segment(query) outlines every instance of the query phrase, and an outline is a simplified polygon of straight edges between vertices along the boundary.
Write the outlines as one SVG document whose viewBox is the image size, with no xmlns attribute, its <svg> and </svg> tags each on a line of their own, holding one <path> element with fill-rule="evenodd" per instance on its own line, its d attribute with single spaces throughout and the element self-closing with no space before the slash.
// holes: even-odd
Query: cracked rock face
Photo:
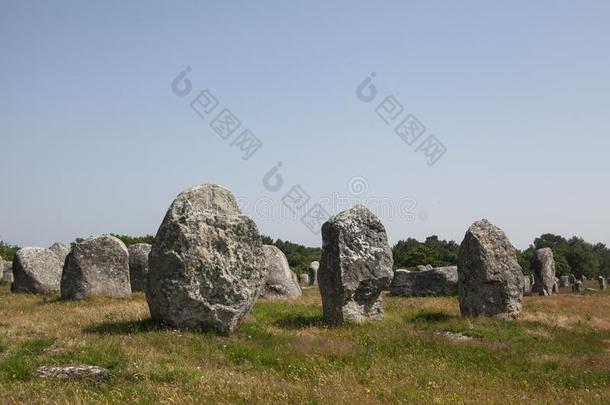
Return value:
<svg viewBox="0 0 610 405">
<path fill-rule="evenodd" d="M 347 321 L 364 321 L 370 319 L 379 320 L 383 318 L 383 308 L 380 294 L 383 289 L 389 287 L 393 274 L 392 270 L 393 262 L 392 253 L 388 243 L 385 228 L 379 219 L 364 206 L 358 205 L 329 219 L 322 227 L 323 248 L 318 275 L 318 282 L 322 298 L 324 317 L 327 323 L 335 325 Z"/>
<path fill-rule="evenodd" d="M 391 295 L 404 296 L 446 295 L 453 295 L 457 294 L 458 271 L 456 266 L 448 266 L 422 271 L 411 271 L 399 269 L 395 273 L 390 288 Z"/>
<path fill-rule="evenodd" d="M 67 256 L 71 250 L 71 246 L 65 243 L 59 242 L 57 242 L 50 246 L 49 249 L 50 250 L 57 255 L 63 267 L 63 265 Z"/>
<path fill-rule="evenodd" d="M 458 269 L 458 283 L 460 306 L 462 316 L 488 316 L 506 319 L 514 319 L 521 313 L 524 286 L 523 273 L 517 261 L 516 251 L 503 231 L 486 220 L 476 221 L 469 229 L 461 245 L 460 250 Z"/>
<path fill-rule="evenodd" d="M 39 247 L 26 247 L 17 251 L 13 265 L 13 282 L 11 286 L 11 291 L 14 292 L 38 294 L 48 294 L 54 292 L 59 291 L 62 268 L 62 264 L 57 256 L 51 250 Z"/>
<path fill-rule="evenodd" d="M 267 297 L 278 297 L 295 298 L 300 297 L 302 293 L 298 283 L 297 276 L 291 271 L 286 257 L 282 251 L 275 246 L 264 245 L 263 248 L 268 271 L 267 277 L 263 291 L 263 295 Z"/>
<path fill-rule="evenodd" d="M 107 235 L 88 239 L 76 245 L 69 254 L 66 259 L 61 279 L 61 298 L 79 300 L 91 295 L 99 295 L 113 297 L 128 297 L 131 293 L 129 274 L 129 256 L 128 251 L 124 243 L 115 237 Z"/>
<path fill-rule="evenodd" d="M 240 322 L 253 306 L 266 280 L 267 270 L 260 234 L 254 221 L 241 212 L 232 193 L 223 187 L 213 184 L 206 184 L 193 187 L 181 193 L 171 205 L 157 233 L 149 258 L 149 282 L 147 292 L 147 300 L 153 319 L 179 328 L 212 331 L 228 336 L 236 330 Z"/>
<path fill-rule="evenodd" d="M 553 251 L 549 248 L 543 248 L 535 251 L 535 252 L 532 258 L 531 265 L 532 270 L 535 279 L 532 291 L 542 296 L 551 296 L 554 291 L 554 286 L 556 283 L 555 271 L 556 271 Z"/>
<path fill-rule="evenodd" d="M 144 243 L 140 243 L 129 246 L 128 250 L 129 252 L 129 270 L 131 287 L 132 291 L 146 291 L 148 279 L 149 264 L 148 266 L 149 254 L 153 245 Z"/>
</svg>

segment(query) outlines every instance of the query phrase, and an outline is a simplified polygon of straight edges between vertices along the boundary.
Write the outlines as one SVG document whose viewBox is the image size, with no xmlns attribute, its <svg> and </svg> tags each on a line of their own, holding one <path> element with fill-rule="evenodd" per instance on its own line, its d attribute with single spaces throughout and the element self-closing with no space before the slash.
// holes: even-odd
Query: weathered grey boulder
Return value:
<svg viewBox="0 0 610 405">
<path fill-rule="evenodd" d="M 12 283 L 14 280 L 12 266 L 12 262 L 8 261 L 4 261 L 3 267 L 3 271 L 1 281 L 4 283 Z"/>
<path fill-rule="evenodd" d="M 520 314 L 522 306 L 524 283 L 522 270 L 517 261 L 516 251 L 503 231 L 486 220 L 481 220 L 474 223 L 467 232 L 460 248 L 458 271 L 459 279 L 458 284 L 461 315 L 468 316 L 491 316 L 503 319 L 514 319 Z"/>
<path fill-rule="evenodd" d="M 372 212 L 362 205 L 358 205 L 331 218 L 322 226 L 323 247 L 318 276 L 318 282 L 322 299 L 324 318 L 327 323 L 335 325 L 347 321 L 363 321 L 369 319 L 383 319 L 383 307 L 380 292 L 391 283 L 393 261 L 392 252 L 388 244 L 386 232 L 382 223 Z"/>
<path fill-rule="evenodd" d="M 419 271 L 424 271 L 433 270 L 434 268 L 432 265 L 428 264 L 426 265 L 420 265 L 416 266 L 416 270 Z"/>
<path fill-rule="evenodd" d="M 568 276 L 569 280 L 569 284 L 574 284 L 576 282 L 576 278 L 574 274 L 569 274 Z"/>
<path fill-rule="evenodd" d="M 448 295 L 453 295 L 457 294 L 458 273 L 457 266 L 448 266 L 422 271 L 416 271 L 412 272 L 400 269 L 394 272 L 394 276 L 390 288 L 391 295 L 402 296 Z"/>
<path fill-rule="evenodd" d="M 149 256 L 152 245 L 144 243 L 140 243 L 129 246 L 128 250 L 129 254 L 129 268 L 130 282 L 132 291 L 146 291 L 148 280 L 149 262 Z"/>
<path fill-rule="evenodd" d="M 71 246 L 65 243 L 59 242 L 57 242 L 50 246 L 49 249 L 50 250 L 57 255 L 63 267 L 63 265 L 67 256 L 71 250 Z"/>
<path fill-rule="evenodd" d="M 564 276 L 559 277 L 559 287 L 567 287 L 570 285 L 569 276 L 564 275 Z"/>
<path fill-rule="evenodd" d="M 319 269 L 319 262 L 317 261 L 312 261 L 308 269 L 309 281 L 309 286 L 313 286 L 318 284 L 317 278 L 317 274 Z"/>
<path fill-rule="evenodd" d="M 585 290 L 583 282 L 580 280 L 576 280 L 574 284 L 572 284 L 572 291 L 575 293 L 581 293 Z"/>
<path fill-rule="evenodd" d="M 533 290 L 536 293 L 542 296 L 549 296 L 553 294 L 553 287 L 556 282 L 555 271 L 555 263 L 553 255 L 553 251 L 549 248 L 543 248 L 535 251 L 531 261 L 531 268 L 535 278 Z"/>
<path fill-rule="evenodd" d="M 580 279 L 583 283 L 588 280 L 586 276 L 585 275 L 581 275 L 581 278 Z"/>
<path fill-rule="evenodd" d="M 305 273 L 300 273 L 298 276 L 298 281 L 301 286 L 309 286 L 310 284 L 310 279 L 309 274 Z"/>
<path fill-rule="evenodd" d="M 12 267 L 14 280 L 11 286 L 11 291 L 18 293 L 48 294 L 59 290 L 62 269 L 62 265 L 59 259 L 51 250 L 39 247 L 26 247 L 17 251 Z"/>
<path fill-rule="evenodd" d="M 259 295 L 266 280 L 267 270 L 260 234 L 253 220 L 242 214 L 232 193 L 225 188 L 214 184 L 205 184 L 193 187 L 181 193 L 171 205 L 157 233 L 149 258 L 149 282 L 147 292 L 147 300 L 153 319 L 179 328 L 214 331 L 227 336 L 235 331 L 243 317 L 249 312 Z"/>
<path fill-rule="evenodd" d="M 267 245 L 263 245 L 263 249 L 268 273 L 263 289 L 262 295 L 268 297 L 278 297 L 295 298 L 300 297 L 302 293 L 295 273 L 291 271 L 286 257 L 282 251 L 275 246 Z"/>
<path fill-rule="evenodd" d="M 606 290 L 608 287 L 608 281 L 605 277 L 601 276 L 598 277 L 599 289 L 602 290 Z"/>
<path fill-rule="evenodd" d="M 79 300 L 91 296 L 98 295 L 112 297 L 128 297 L 131 293 L 129 270 L 129 253 L 124 243 L 116 237 L 105 235 L 88 239 L 74 246 L 66 259 L 61 277 L 61 298 Z"/>
</svg>

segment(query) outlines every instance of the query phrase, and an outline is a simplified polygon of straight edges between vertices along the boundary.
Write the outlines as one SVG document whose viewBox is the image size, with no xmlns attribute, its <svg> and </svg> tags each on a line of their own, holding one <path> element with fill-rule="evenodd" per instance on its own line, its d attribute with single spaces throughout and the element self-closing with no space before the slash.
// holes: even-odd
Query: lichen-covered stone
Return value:
<svg viewBox="0 0 610 405">
<path fill-rule="evenodd" d="M 88 296 L 98 295 L 112 297 L 128 297 L 131 293 L 129 274 L 129 254 L 127 248 L 123 242 L 115 237 L 108 235 L 91 238 L 76 245 L 67 256 L 61 278 L 61 295 L 62 299 L 82 300 Z"/>
<path fill-rule="evenodd" d="M 448 266 L 422 271 L 411 271 L 400 269 L 394 272 L 394 276 L 390 288 L 391 295 L 404 296 L 446 295 L 453 295 L 457 294 L 458 271 L 456 266 Z"/>
<path fill-rule="evenodd" d="M 535 251 L 531 262 L 531 266 L 535 279 L 533 290 L 533 292 L 537 293 L 542 296 L 551 296 L 553 293 L 555 283 L 556 285 L 555 268 L 555 263 L 553 255 L 553 251 L 549 248 L 543 248 Z"/>
<path fill-rule="evenodd" d="M 309 280 L 309 284 L 310 286 L 314 286 L 318 284 L 318 278 L 317 274 L 319 269 L 319 263 L 318 261 L 315 261 L 311 262 L 309 267 L 308 270 Z"/>
<path fill-rule="evenodd" d="M 4 261 L 1 281 L 4 283 L 12 283 L 14 280 L 12 266 L 13 266 L 12 262 L 8 261 Z"/>
<path fill-rule="evenodd" d="M 65 260 L 67 256 L 71 250 L 71 246 L 65 243 L 59 242 L 57 242 L 50 246 L 49 249 L 50 250 L 57 255 L 63 267 Z"/>
<path fill-rule="evenodd" d="M 482 220 L 474 223 L 467 232 L 460 248 L 458 268 L 459 282 L 458 280 L 460 309 L 463 316 L 491 316 L 506 319 L 514 319 L 519 315 L 522 309 L 522 304 L 524 284 L 522 270 L 517 261 L 516 251 L 503 231 L 486 220 Z"/>
<path fill-rule="evenodd" d="M 393 274 L 392 270 L 393 262 L 392 253 L 388 243 L 385 228 L 379 219 L 364 206 L 358 205 L 332 217 L 322 227 L 323 248 L 318 275 L 318 282 L 322 299 L 324 318 L 327 323 L 334 325 L 347 321 L 354 321 L 358 322 L 370 319 L 380 320 L 383 316 L 383 306 L 380 294 L 383 289 L 389 287 Z"/>
<path fill-rule="evenodd" d="M 17 251 L 12 267 L 14 279 L 11 286 L 11 291 L 18 293 L 47 294 L 58 291 L 60 286 L 60 281 L 62 269 L 62 265 L 59 259 L 51 250 L 39 247 L 26 247 Z"/>
<path fill-rule="evenodd" d="M 152 246 L 150 244 L 142 243 L 135 244 L 128 247 L 129 257 L 129 270 L 131 287 L 132 291 L 146 291 L 148 280 L 149 263 L 148 265 L 150 251 Z"/>
<path fill-rule="evenodd" d="M 267 272 L 260 234 L 253 220 L 242 214 L 232 193 L 223 187 L 211 183 L 193 187 L 181 193 L 171 205 L 156 235 L 149 258 L 149 280 L 147 292 L 147 299 L 152 318 L 178 328 L 215 331 L 227 336 L 236 330 L 240 322 L 253 306 L 261 291 L 267 276 Z"/>
<path fill-rule="evenodd" d="M 295 298 L 300 297 L 302 293 L 295 273 L 291 271 L 286 257 L 282 251 L 275 246 L 267 245 L 263 245 L 264 254 L 268 272 L 265 284 L 263 290 L 263 295 L 267 297 L 276 297 Z"/>
</svg>

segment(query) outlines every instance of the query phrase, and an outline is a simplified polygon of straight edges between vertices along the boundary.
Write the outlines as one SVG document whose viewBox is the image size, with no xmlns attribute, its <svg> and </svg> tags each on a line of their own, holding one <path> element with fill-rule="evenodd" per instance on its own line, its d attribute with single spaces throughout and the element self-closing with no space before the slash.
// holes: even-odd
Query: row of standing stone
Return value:
<svg viewBox="0 0 610 405">
<path fill-rule="evenodd" d="M 183 191 L 170 206 L 152 245 L 133 245 L 128 250 L 118 238 L 106 235 L 86 240 L 72 247 L 58 243 L 49 248 L 24 248 L 18 251 L 13 264 L 14 280 L 11 289 L 15 292 L 44 293 L 60 291 L 62 299 L 82 299 L 92 295 L 127 297 L 133 289 L 145 291 L 152 318 L 173 327 L 215 331 L 222 334 L 232 333 L 260 296 L 300 297 L 299 282 L 319 286 L 325 321 L 333 326 L 348 321 L 380 320 L 383 316 L 382 290 L 389 289 L 395 295 L 459 294 L 460 310 L 464 316 L 490 316 L 513 320 L 521 312 L 523 295 L 529 288 L 516 257 L 516 251 L 502 230 L 485 220 L 477 221 L 469 228 L 461 245 L 458 266 L 411 272 L 404 270 L 393 271 L 393 260 L 385 228 L 379 219 L 364 206 L 358 205 L 335 215 L 322 226 L 323 247 L 320 263 L 313 262 L 308 274 L 297 277 L 290 269 L 283 253 L 276 247 L 263 245 L 256 224 L 241 212 L 232 193 L 219 185 L 205 184 Z M 550 249 L 536 251 L 533 266 L 535 275 L 534 290 L 543 295 L 551 295 L 556 287 L 555 266 Z"/>
<path fill-rule="evenodd" d="M 26 247 L 18 250 L 12 263 L 4 263 L 3 280 L 11 283 L 11 291 L 17 293 L 45 294 L 60 292 L 62 299 L 83 299 L 91 295 L 102 295 L 112 297 L 125 297 L 130 295 L 132 291 L 145 291 L 148 274 L 148 255 L 152 245 L 136 244 L 127 248 L 124 243 L 115 237 L 108 235 L 91 238 L 75 245 L 73 248 L 64 243 L 55 243 L 50 248 Z"/>
</svg>

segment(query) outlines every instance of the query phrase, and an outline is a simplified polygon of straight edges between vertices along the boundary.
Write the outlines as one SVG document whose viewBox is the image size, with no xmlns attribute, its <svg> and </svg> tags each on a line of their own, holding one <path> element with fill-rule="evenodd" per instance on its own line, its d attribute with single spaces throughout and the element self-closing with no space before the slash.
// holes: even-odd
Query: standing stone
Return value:
<svg viewBox="0 0 610 405">
<path fill-rule="evenodd" d="M 269 297 L 277 297 L 296 298 L 302 295 L 296 275 L 291 271 L 286 257 L 282 251 L 275 246 L 267 245 L 263 245 L 263 249 L 268 273 L 262 295 Z"/>
<path fill-rule="evenodd" d="M 524 282 L 524 290 L 523 288 L 524 295 L 527 294 L 531 294 L 532 290 L 532 284 L 531 279 L 529 275 L 525 275 L 523 276 Z"/>
<path fill-rule="evenodd" d="M 568 276 L 569 280 L 569 284 L 574 284 L 576 281 L 576 276 L 575 278 L 574 274 L 569 274 Z"/>
<path fill-rule="evenodd" d="M 417 271 L 411 272 L 407 270 L 400 269 L 394 272 L 394 276 L 390 288 L 391 295 L 400 296 L 453 295 L 457 294 L 458 274 L 457 266 L 448 266 L 424 271 Z"/>
<path fill-rule="evenodd" d="M 88 296 L 99 295 L 113 297 L 128 297 L 131 293 L 129 274 L 129 255 L 126 245 L 114 236 L 105 235 L 88 239 L 76 245 L 67 256 L 61 277 L 61 299 L 68 299 L 81 300 Z"/>
<path fill-rule="evenodd" d="M 565 275 L 559 278 L 559 286 L 562 287 L 568 287 L 570 284 L 569 277 Z"/>
<path fill-rule="evenodd" d="M 458 270 L 458 281 L 460 308 L 463 316 L 491 316 L 503 319 L 514 319 L 521 313 L 524 283 L 522 270 L 517 261 L 516 251 L 503 231 L 486 220 L 482 220 L 474 223 L 467 232 L 460 248 Z"/>
<path fill-rule="evenodd" d="M 47 294 L 58 291 L 60 286 L 60 281 L 62 269 L 62 265 L 58 258 L 51 250 L 39 247 L 26 247 L 17 251 L 12 267 L 14 280 L 11 286 L 11 291 L 18 293 Z"/>
<path fill-rule="evenodd" d="M 584 292 L 584 285 L 582 281 L 580 280 L 576 280 L 574 284 L 572 286 L 572 291 L 575 293 L 580 293 Z"/>
<path fill-rule="evenodd" d="M 318 278 L 317 274 L 319 269 L 319 262 L 317 261 L 312 261 L 308 269 L 309 281 L 309 286 L 313 286 L 318 284 Z"/>
<path fill-rule="evenodd" d="M 580 279 L 583 283 L 587 281 L 588 280 L 586 276 L 585 275 L 581 275 L 581 278 Z"/>
<path fill-rule="evenodd" d="M 67 256 L 71 250 L 71 246 L 67 244 L 61 242 L 57 242 L 50 246 L 49 249 L 50 250 L 57 255 L 63 267 L 63 265 Z"/>
<path fill-rule="evenodd" d="M 598 279 L 599 285 L 599 289 L 602 290 L 606 290 L 608 287 L 608 281 L 605 277 L 601 276 L 599 276 Z"/>
<path fill-rule="evenodd" d="M 383 318 L 383 307 L 380 292 L 390 284 L 393 274 L 392 269 L 393 263 L 392 252 L 388 244 L 386 232 L 382 223 L 372 212 L 362 205 L 358 205 L 331 218 L 322 226 L 323 245 L 318 278 L 325 320 L 330 324 L 336 325 L 346 321 L 363 321 L 369 319 L 379 320 Z"/>
<path fill-rule="evenodd" d="M 559 279 L 557 278 L 555 278 L 555 281 L 552 288 L 552 293 L 554 294 L 558 294 L 559 292 Z"/>
<path fill-rule="evenodd" d="M 146 291 L 148 280 L 149 265 L 148 260 L 152 245 L 144 243 L 138 243 L 128 247 L 129 257 L 129 270 L 131 289 L 133 291 Z"/>
<path fill-rule="evenodd" d="M 533 290 L 535 292 L 542 296 L 549 296 L 553 294 L 553 287 L 556 281 L 555 274 L 555 263 L 553 255 L 553 251 L 549 248 L 543 248 L 535 251 L 531 261 L 531 266 L 535 279 Z"/>
<path fill-rule="evenodd" d="M 300 273 L 298 276 L 298 280 L 300 285 L 305 286 L 309 286 L 310 284 L 310 279 L 309 274 L 305 273 Z"/>
<path fill-rule="evenodd" d="M 8 261 L 4 261 L 3 267 L 3 271 L 1 281 L 4 283 L 12 283 L 14 280 L 12 266 L 12 262 Z"/>
<path fill-rule="evenodd" d="M 255 303 L 266 280 L 267 270 L 260 234 L 253 220 L 242 214 L 232 193 L 225 188 L 214 184 L 205 184 L 193 187 L 181 193 L 171 205 L 157 233 L 149 258 L 149 282 L 147 292 L 147 301 L 153 319 L 180 328 L 202 330 L 212 330 L 224 335 L 232 334 Z"/>
</svg>

